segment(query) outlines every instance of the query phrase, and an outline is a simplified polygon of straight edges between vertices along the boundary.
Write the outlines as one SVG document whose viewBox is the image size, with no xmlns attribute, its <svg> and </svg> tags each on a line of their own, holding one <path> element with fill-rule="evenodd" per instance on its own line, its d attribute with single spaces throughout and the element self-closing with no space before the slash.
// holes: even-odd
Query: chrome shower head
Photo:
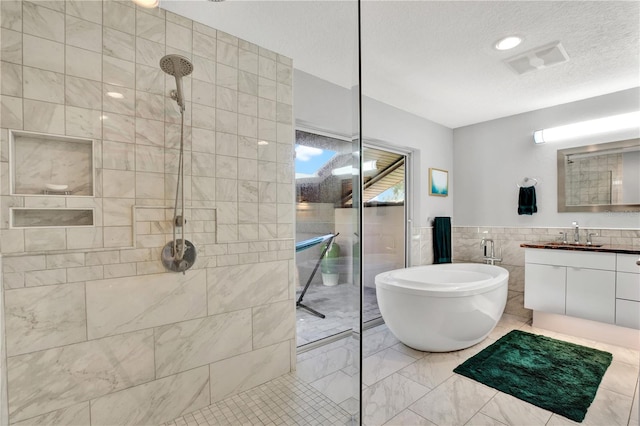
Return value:
<svg viewBox="0 0 640 426">
<path fill-rule="evenodd" d="M 176 100 L 181 110 L 184 111 L 185 107 L 182 86 L 182 77 L 186 76 L 192 73 L 193 69 L 193 64 L 185 57 L 175 54 L 171 54 L 163 57 L 160 61 L 160 68 L 166 73 L 175 77 L 176 81 L 176 92 L 174 97 L 172 93 L 172 98 Z"/>
</svg>

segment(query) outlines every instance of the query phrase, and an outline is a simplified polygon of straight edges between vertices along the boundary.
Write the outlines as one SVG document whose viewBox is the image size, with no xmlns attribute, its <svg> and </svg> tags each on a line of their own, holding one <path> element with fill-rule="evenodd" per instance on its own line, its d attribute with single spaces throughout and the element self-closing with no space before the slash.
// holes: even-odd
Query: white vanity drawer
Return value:
<svg viewBox="0 0 640 426">
<path fill-rule="evenodd" d="M 640 274 L 640 266 L 636 264 L 636 260 L 640 259 L 640 255 L 624 254 L 617 254 L 617 271 L 633 273 Z"/>
<path fill-rule="evenodd" d="M 547 249 L 527 249 L 525 252 L 525 263 L 531 263 L 564 266 L 580 268 L 609 270 L 614 271 L 616 268 L 616 253 L 591 252 L 563 250 Z"/>
<path fill-rule="evenodd" d="M 615 323 L 620 326 L 637 329 L 640 329 L 640 302 L 630 301 L 626 300 L 616 299 L 616 319 Z"/>
<path fill-rule="evenodd" d="M 617 272 L 616 277 L 616 298 L 632 300 L 636 301 L 640 301 L 640 274 L 629 273 L 621 272 Z"/>
</svg>

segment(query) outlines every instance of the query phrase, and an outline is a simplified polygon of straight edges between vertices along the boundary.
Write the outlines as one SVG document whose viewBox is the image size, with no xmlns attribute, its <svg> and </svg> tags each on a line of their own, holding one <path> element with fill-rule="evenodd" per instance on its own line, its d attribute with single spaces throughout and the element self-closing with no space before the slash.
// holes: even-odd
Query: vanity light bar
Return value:
<svg viewBox="0 0 640 426">
<path fill-rule="evenodd" d="M 627 129 L 640 128 L 640 111 L 628 113 L 591 120 L 535 131 L 533 135 L 535 144 L 541 144 L 547 142 L 553 142 L 561 140 Z"/>
</svg>

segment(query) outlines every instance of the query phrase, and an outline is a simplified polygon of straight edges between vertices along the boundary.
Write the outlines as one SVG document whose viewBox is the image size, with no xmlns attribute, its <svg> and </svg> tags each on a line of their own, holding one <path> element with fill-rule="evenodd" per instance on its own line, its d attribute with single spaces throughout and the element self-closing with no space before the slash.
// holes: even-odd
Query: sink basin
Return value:
<svg viewBox="0 0 640 426">
<path fill-rule="evenodd" d="M 604 244 L 594 244 L 574 243 L 554 242 L 547 242 L 549 243 L 545 243 L 545 245 L 553 246 L 574 247 L 578 247 L 587 248 L 591 247 L 595 248 L 600 247 Z"/>
</svg>

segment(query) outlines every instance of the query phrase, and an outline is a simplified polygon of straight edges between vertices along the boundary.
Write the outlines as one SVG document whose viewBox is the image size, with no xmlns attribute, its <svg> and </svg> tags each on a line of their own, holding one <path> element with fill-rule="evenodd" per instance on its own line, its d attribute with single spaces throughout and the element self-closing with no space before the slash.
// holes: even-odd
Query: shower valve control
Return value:
<svg viewBox="0 0 640 426">
<path fill-rule="evenodd" d="M 187 221 L 186 220 L 183 215 L 177 215 L 174 219 L 174 223 L 176 227 L 181 227 L 185 225 Z"/>
</svg>

